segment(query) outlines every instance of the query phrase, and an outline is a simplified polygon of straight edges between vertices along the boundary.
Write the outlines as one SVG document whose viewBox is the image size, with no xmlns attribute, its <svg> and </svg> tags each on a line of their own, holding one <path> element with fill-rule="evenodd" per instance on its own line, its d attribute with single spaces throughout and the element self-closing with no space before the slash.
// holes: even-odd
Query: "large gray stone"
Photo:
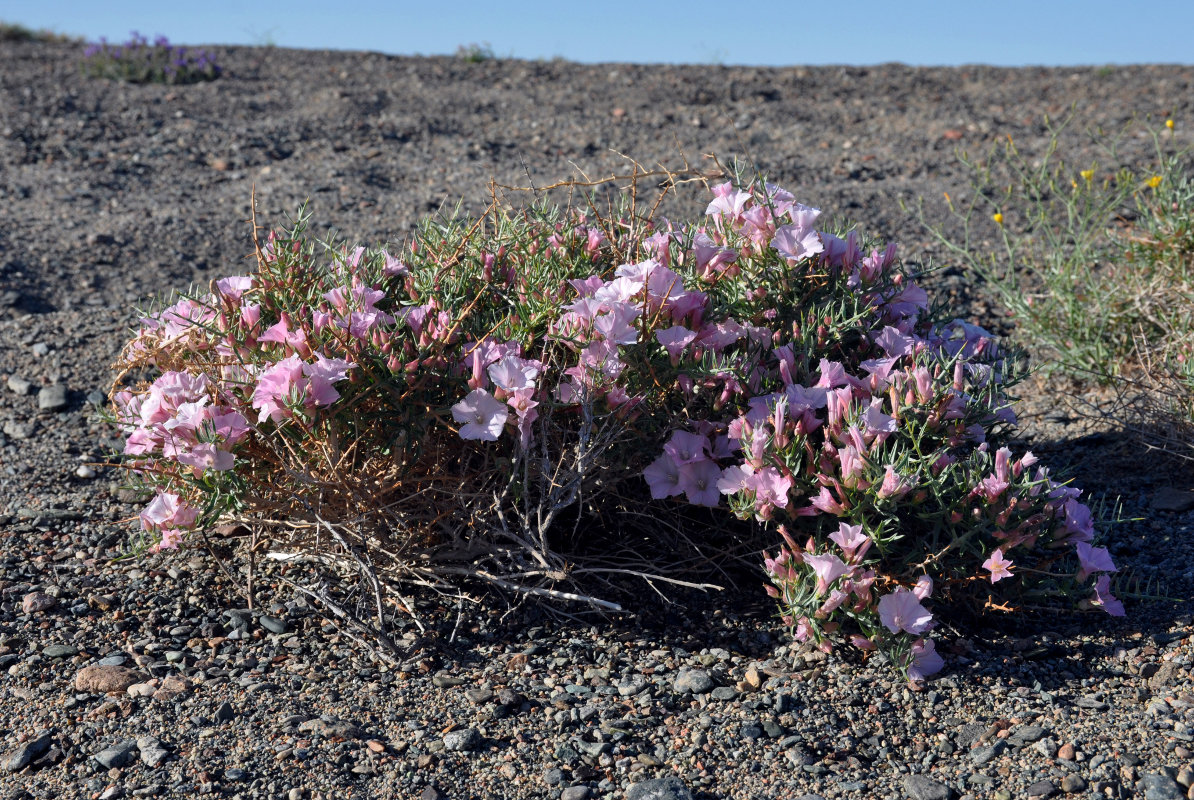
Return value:
<svg viewBox="0 0 1194 800">
<path fill-rule="evenodd" d="M 60 411 L 66 408 L 68 404 L 67 389 L 64 385 L 58 384 L 55 384 L 41 388 L 38 394 L 38 409 L 44 411 Z"/>
<path fill-rule="evenodd" d="M 700 669 L 682 669 L 674 680 L 673 688 L 678 693 L 685 693 L 700 694 L 709 692 L 714 688 L 714 683 L 708 671 Z"/>
<path fill-rule="evenodd" d="M 125 740 L 102 750 L 93 756 L 94 760 L 107 769 L 118 768 L 126 766 L 134 761 L 138 750 L 136 740 Z"/>
<path fill-rule="evenodd" d="M 914 774 L 904 779 L 904 788 L 912 800 L 948 800 L 951 794 L 949 787 L 924 775 Z"/>
<path fill-rule="evenodd" d="M 24 768 L 49 750 L 51 744 L 52 734 L 48 731 L 43 731 L 33 738 L 28 740 L 0 758 L 0 767 L 9 772 L 16 772 Z"/>
<path fill-rule="evenodd" d="M 1143 791 L 1144 800 L 1185 800 L 1186 794 L 1174 780 L 1163 774 L 1149 773 L 1142 776 L 1137 788 Z"/>
<path fill-rule="evenodd" d="M 692 800 L 692 794 L 688 787 L 678 778 L 674 776 L 669 776 L 664 778 L 645 781 L 631 785 L 626 791 L 625 800 Z"/>
</svg>

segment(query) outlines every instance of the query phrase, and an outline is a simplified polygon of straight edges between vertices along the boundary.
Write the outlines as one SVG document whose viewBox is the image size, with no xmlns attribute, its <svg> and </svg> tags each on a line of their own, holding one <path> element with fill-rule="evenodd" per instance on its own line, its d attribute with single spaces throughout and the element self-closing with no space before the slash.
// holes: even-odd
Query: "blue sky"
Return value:
<svg viewBox="0 0 1194 800">
<path fill-rule="evenodd" d="M 164 34 L 173 41 L 191 44 L 274 44 L 285 47 L 367 50 L 396 54 L 447 54 L 466 44 L 486 44 L 498 55 L 529 59 L 561 57 L 580 62 L 613 62 L 786 65 L 906 63 L 916 65 L 982 63 L 1008 66 L 1147 63 L 1194 63 L 1194 0 L 1154 0 L 1134 4 L 1119 0 L 950 0 L 841 0 L 837 2 L 752 2 L 652 0 L 535 0 L 529 2 L 486 0 L 363 1 L 339 0 L 201 0 L 185 3 L 157 0 L 19 0 L 0 9 L 0 20 L 96 39 L 122 40 L 134 29 L 148 36 Z"/>
</svg>

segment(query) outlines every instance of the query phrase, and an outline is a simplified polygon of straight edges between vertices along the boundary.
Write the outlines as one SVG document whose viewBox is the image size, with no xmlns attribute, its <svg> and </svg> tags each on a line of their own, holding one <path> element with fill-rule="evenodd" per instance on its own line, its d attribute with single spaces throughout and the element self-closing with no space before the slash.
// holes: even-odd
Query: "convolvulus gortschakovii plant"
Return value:
<svg viewBox="0 0 1194 800">
<path fill-rule="evenodd" d="M 144 546 L 157 550 L 190 546 L 219 521 L 243 520 L 276 550 L 353 560 L 367 572 L 380 612 L 390 591 L 407 582 L 440 587 L 470 577 L 550 597 L 575 597 L 585 571 L 565 547 L 582 537 L 590 554 L 614 531 L 574 528 L 584 509 L 637 496 L 660 522 L 688 503 L 759 521 L 775 538 L 763 564 L 784 620 L 798 640 L 882 650 L 915 681 L 941 668 L 930 633 L 936 612 L 955 604 L 978 610 L 1066 597 L 1122 615 L 1108 582 L 1115 569 L 1105 548 L 1093 546 L 1094 520 L 1075 489 L 1056 483 L 1030 453 L 1013 454 L 1003 443 L 1015 420 L 1008 397 L 1014 361 L 988 332 L 961 320 L 938 321 L 893 246 L 875 247 L 853 232 L 839 236 L 817 229 L 818 213 L 772 183 L 734 179 L 715 186 L 704 218 L 685 226 L 623 208 L 504 208 L 496 201 L 481 219 L 429 220 L 399 252 L 311 241 L 303 219 L 258 247 L 256 271 L 222 279 L 146 317 L 124 352 L 111 410 L 126 434 L 123 463 L 157 494 L 140 515 Z"/>
</svg>

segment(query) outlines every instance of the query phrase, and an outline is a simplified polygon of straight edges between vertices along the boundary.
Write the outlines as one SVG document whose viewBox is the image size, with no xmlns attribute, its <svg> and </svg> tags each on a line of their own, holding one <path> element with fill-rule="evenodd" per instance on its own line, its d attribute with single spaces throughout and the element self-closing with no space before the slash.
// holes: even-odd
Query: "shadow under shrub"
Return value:
<svg viewBox="0 0 1194 800">
<path fill-rule="evenodd" d="M 818 214 L 778 187 L 737 177 L 714 187 L 704 220 L 681 227 L 641 209 L 637 189 L 649 177 L 671 192 L 690 174 L 636 172 L 620 204 L 508 207 L 495 200 L 481 219 L 430 219 L 398 253 L 310 239 L 304 218 L 256 246 L 256 271 L 219 280 L 146 317 L 122 356 L 111 412 L 127 436 L 123 463 L 157 495 L 141 515 L 141 547 L 156 550 L 197 545 L 213 527 L 235 521 L 251 533 L 250 551 L 355 573 L 382 637 L 386 614 L 413 607 L 399 593 L 414 586 L 463 596 L 461 587 L 479 581 L 521 594 L 618 607 L 589 593 L 600 580 L 616 575 L 707 586 L 666 555 L 677 541 L 706 553 L 715 538 L 686 523 L 685 506 L 723 513 L 719 550 L 738 533 L 738 552 L 780 546 L 764 563 L 784 622 L 799 640 L 880 650 L 914 680 L 941 668 L 932 643 L 933 607 L 1010 608 L 1069 597 L 1122 614 L 1110 588 L 1108 551 L 1093 546 L 1094 520 L 1075 490 L 1055 483 L 1033 457 L 1001 447 L 1014 422 L 1008 395 L 1014 361 L 988 332 L 960 320 L 944 322 L 890 247 L 876 248 L 853 232 L 837 236 L 815 229 Z M 732 516 L 753 524 L 730 529 Z"/>
</svg>

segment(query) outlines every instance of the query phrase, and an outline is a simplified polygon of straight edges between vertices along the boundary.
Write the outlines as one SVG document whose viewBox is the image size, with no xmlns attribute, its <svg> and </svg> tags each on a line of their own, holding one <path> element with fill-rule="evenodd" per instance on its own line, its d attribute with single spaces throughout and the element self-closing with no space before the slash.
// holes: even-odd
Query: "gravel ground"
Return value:
<svg viewBox="0 0 1194 800">
<path fill-rule="evenodd" d="M 914 693 L 881 665 L 811 654 L 788 643 L 754 577 L 719 595 L 672 593 L 670 605 L 643 591 L 630 615 L 614 620 L 562 617 L 531 606 L 465 616 L 431 596 L 418 601 L 427 632 L 408 621 L 397 633 L 407 655 L 399 667 L 378 663 L 301 600 L 284 592 L 261 592 L 254 609 L 206 553 L 119 562 L 137 509 L 111 470 L 95 467 L 114 433 L 92 420 L 138 299 L 242 270 L 251 187 L 266 223 L 279 224 L 309 197 L 313 223 L 361 242 L 402 238 L 420 216 L 459 199 L 480 208 L 489 179 L 519 185 L 620 170 L 626 154 L 645 164 L 745 155 L 805 201 L 902 243 L 906 258 L 921 263 L 935 254 L 898 202 L 924 197 L 929 215 L 944 216 L 941 197 L 966 185 L 954 148 L 981 149 L 1009 134 L 1026 153 L 1044 145 L 1043 114 L 1078 114 L 1064 146 L 1081 155 L 1084 126 L 1119 127 L 1135 114 L 1169 115 L 1191 126 L 1194 67 L 999 69 L 657 67 L 415 58 L 243 48 L 216 51 L 228 74 L 217 82 L 186 87 L 132 86 L 82 79 L 71 45 L 0 44 L 0 531 L 0 784 L 4 797 L 561 798 L 999 798 L 1052 796 L 1194 798 L 1194 627 L 1189 606 L 1164 600 L 1194 596 L 1194 478 L 1187 467 L 1143 457 L 1116 433 L 1085 427 L 1042 387 L 1025 400 L 1030 444 L 1097 498 L 1120 499 L 1129 522 L 1114 529 L 1111 552 L 1149 598 L 1129 600 L 1126 620 L 1042 614 L 944 634 L 945 672 Z M 986 325 L 1001 325 L 982 293 L 948 269 L 935 283 Z M 700 212 L 704 200 L 690 195 L 665 209 L 679 219 Z M 1148 143 L 1130 138 L 1124 152 L 1143 157 Z"/>
</svg>

